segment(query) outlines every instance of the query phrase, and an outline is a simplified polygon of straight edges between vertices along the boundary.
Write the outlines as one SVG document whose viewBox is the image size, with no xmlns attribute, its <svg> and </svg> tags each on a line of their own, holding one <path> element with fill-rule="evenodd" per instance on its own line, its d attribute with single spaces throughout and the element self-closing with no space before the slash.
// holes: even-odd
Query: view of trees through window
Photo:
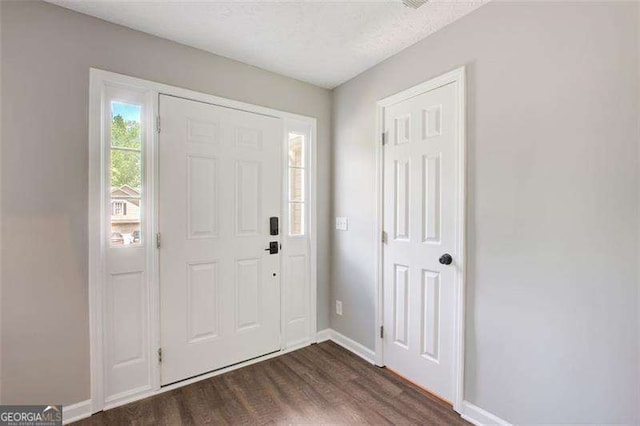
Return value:
<svg viewBox="0 0 640 426">
<path fill-rule="evenodd" d="M 110 207 L 111 223 L 111 245 L 127 245 L 140 243 L 141 239 L 140 213 L 141 205 L 142 165 L 142 147 L 141 106 L 112 101 L 111 106 L 111 116 L 112 116 L 110 137 L 111 141 L 111 203 Z"/>
</svg>

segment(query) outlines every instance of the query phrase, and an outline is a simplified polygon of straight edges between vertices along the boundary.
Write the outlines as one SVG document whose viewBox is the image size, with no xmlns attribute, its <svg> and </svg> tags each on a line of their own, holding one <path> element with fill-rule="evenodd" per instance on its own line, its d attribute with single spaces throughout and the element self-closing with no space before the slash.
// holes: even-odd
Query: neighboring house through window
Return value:
<svg viewBox="0 0 640 426">
<path fill-rule="evenodd" d="M 137 188 L 133 188 L 127 185 L 111 188 L 111 228 L 112 236 L 111 241 L 112 245 L 131 244 L 140 242 L 140 190 Z"/>
</svg>

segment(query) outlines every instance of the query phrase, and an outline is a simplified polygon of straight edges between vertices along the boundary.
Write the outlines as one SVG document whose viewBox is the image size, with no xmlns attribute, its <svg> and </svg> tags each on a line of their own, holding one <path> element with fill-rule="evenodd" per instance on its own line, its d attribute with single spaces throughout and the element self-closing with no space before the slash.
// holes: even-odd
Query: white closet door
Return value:
<svg viewBox="0 0 640 426">
<path fill-rule="evenodd" d="M 458 172 L 457 168 L 458 112 L 456 83 L 451 83 L 385 108 L 385 128 L 388 138 L 384 150 L 384 230 L 388 236 L 384 249 L 384 362 L 391 369 L 449 401 L 453 399 L 453 364 L 455 273 L 457 253 L 456 234 Z"/>
</svg>

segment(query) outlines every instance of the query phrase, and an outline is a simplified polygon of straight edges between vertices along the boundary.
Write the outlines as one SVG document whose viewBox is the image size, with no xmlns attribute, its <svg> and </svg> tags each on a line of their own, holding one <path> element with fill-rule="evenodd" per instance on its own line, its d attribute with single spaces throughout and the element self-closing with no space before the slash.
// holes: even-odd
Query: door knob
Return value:
<svg viewBox="0 0 640 426">
<path fill-rule="evenodd" d="M 269 247 L 264 250 L 267 251 L 271 254 L 277 254 L 279 250 L 279 246 L 277 241 L 273 242 L 271 242 L 269 243 Z"/>
<path fill-rule="evenodd" d="M 439 263 L 445 265 L 449 265 L 451 264 L 453 260 L 451 255 L 447 253 L 444 253 L 439 259 Z"/>
</svg>

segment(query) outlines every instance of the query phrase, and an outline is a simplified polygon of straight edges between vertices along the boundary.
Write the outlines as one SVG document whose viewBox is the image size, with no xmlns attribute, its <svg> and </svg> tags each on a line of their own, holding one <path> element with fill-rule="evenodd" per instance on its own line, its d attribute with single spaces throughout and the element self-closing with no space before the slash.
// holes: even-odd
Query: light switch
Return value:
<svg viewBox="0 0 640 426">
<path fill-rule="evenodd" d="M 336 217 L 336 229 L 338 230 L 342 230 L 346 231 L 348 228 L 348 219 L 345 217 Z"/>
</svg>

